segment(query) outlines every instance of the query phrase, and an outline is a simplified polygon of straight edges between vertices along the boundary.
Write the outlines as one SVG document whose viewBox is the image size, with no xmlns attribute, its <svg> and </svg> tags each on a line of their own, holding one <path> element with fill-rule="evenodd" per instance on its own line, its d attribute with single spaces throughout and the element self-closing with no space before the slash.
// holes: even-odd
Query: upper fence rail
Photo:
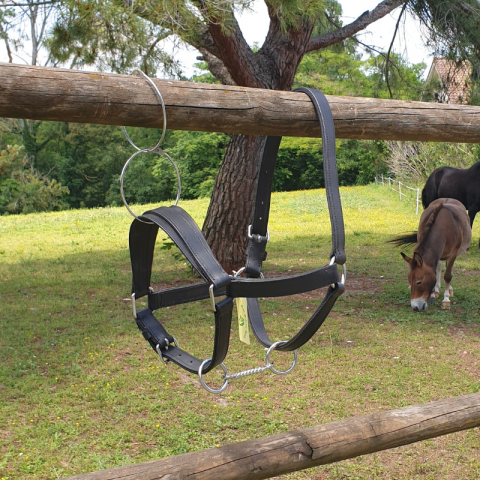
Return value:
<svg viewBox="0 0 480 480">
<path fill-rule="evenodd" d="M 402 192 L 402 187 L 408 190 L 416 192 L 416 216 L 419 212 L 420 194 L 420 189 L 407 186 L 401 182 L 393 179 L 389 177 L 384 178 L 383 174 L 379 174 L 381 175 L 375 176 L 375 183 L 385 185 L 385 181 L 389 182 L 388 183 L 388 187 L 393 191 L 397 191 L 397 189 L 393 188 L 393 185 L 397 184 L 398 186 L 399 199 L 402 200 L 402 196 L 407 197 L 407 195 Z"/>
<path fill-rule="evenodd" d="M 135 76 L 0 63 L 0 117 L 156 128 L 162 128 L 162 117 L 155 92 L 143 79 Z M 321 137 L 320 127 L 311 101 L 304 93 L 153 79 L 165 101 L 169 129 L 241 134 L 310 137 Z M 337 138 L 480 143 L 480 107 L 353 97 L 327 96 L 334 119 Z"/>
</svg>

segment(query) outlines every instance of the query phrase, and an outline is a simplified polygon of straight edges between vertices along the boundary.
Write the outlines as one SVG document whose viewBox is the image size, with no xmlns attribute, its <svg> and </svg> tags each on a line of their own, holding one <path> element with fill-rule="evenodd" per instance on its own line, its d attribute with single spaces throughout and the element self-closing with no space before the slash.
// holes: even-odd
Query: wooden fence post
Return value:
<svg viewBox="0 0 480 480">
<path fill-rule="evenodd" d="M 328 464 L 355 457 L 405 445 L 447 434 L 480 426 L 480 392 L 454 398 L 344 420 L 226 446 L 108 470 L 71 477 L 70 480 L 139 480 L 154 479 L 183 480 L 187 478 L 193 480 L 260 480 L 316 466 Z"/>
</svg>

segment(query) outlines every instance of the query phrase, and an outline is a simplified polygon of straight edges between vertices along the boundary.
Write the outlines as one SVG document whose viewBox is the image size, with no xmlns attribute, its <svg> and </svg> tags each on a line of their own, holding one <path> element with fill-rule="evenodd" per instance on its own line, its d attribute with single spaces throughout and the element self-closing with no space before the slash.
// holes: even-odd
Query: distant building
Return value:
<svg viewBox="0 0 480 480">
<path fill-rule="evenodd" d="M 427 78 L 426 85 L 433 89 L 432 93 L 422 95 L 422 101 L 435 101 L 440 103 L 455 104 L 467 104 L 469 93 L 469 81 L 471 69 L 471 64 L 467 61 L 457 64 L 456 62 L 442 58 L 434 58 L 429 72 Z"/>
</svg>

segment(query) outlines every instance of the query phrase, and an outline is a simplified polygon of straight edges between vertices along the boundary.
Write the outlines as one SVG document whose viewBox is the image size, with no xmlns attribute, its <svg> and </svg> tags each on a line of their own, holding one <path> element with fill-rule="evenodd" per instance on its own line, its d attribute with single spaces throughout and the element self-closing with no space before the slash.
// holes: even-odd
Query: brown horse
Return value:
<svg viewBox="0 0 480 480">
<path fill-rule="evenodd" d="M 409 263 L 410 267 L 408 278 L 411 288 L 411 306 L 414 311 L 422 311 L 439 296 L 442 260 L 446 262 L 445 283 L 445 289 L 442 307 L 447 309 L 450 305 L 450 297 L 454 295 L 451 287 L 452 273 L 452 268 L 457 256 L 467 251 L 471 241 L 471 228 L 469 219 L 464 206 L 461 202 L 448 198 L 440 198 L 432 202 L 424 211 L 421 217 L 418 230 L 415 234 L 406 235 L 395 238 L 390 242 L 399 246 L 417 243 L 412 259 L 402 253 L 401 254 L 405 261 Z"/>
</svg>

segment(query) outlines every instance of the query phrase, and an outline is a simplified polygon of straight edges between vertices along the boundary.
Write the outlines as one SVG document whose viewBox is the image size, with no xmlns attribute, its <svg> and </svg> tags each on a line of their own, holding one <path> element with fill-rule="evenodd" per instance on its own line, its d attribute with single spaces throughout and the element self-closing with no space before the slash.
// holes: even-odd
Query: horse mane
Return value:
<svg viewBox="0 0 480 480">
<path fill-rule="evenodd" d="M 437 204 L 428 217 L 424 223 L 422 230 L 422 240 L 418 243 L 416 249 L 415 247 L 414 253 L 419 253 L 417 254 L 422 255 L 423 251 L 429 235 L 431 232 L 440 211 L 444 207 L 443 203 Z"/>
</svg>

